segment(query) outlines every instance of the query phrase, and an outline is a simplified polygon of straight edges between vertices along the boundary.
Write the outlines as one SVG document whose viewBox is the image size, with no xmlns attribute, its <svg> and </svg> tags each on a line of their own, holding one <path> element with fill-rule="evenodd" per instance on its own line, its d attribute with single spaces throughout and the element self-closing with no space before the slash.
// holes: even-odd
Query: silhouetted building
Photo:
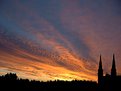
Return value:
<svg viewBox="0 0 121 91">
<path fill-rule="evenodd" d="M 116 76 L 116 68 L 115 61 L 115 57 L 113 53 L 113 59 L 112 63 L 111 76 L 114 77 Z"/>
<path fill-rule="evenodd" d="M 102 80 L 103 76 L 103 74 L 102 63 L 101 54 L 100 56 L 99 66 L 98 73 L 98 84 L 100 84 Z"/>
<path fill-rule="evenodd" d="M 103 72 L 102 63 L 101 54 L 100 57 L 99 65 L 98 74 L 98 83 L 99 91 L 107 91 L 105 90 L 112 91 L 116 91 L 116 89 L 119 89 L 119 91 L 121 90 L 121 76 L 118 76 L 117 73 L 116 69 L 115 58 L 114 53 L 113 56 L 112 65 L 111 72 L 111 76 L 110 74 L 106 74 L 104 77 Z"/>
</svg>

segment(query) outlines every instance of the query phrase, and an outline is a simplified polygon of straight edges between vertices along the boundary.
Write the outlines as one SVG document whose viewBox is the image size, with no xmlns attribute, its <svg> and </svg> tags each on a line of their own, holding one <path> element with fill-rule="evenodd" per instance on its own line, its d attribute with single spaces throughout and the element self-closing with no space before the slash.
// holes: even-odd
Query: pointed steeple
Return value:
<svg viewBox="0 0 121 91">
<path fill-rule="evenodd" d="M 103 76 L 103 72 L 102 65 L 102 59 L 100 54 L 99 66 L 98 71 L 98 84 L 101 84 Z"/>
<path fill-rule="evenodd" d="M 99 69 L 102 69 L 102 59 L 100 54 L 100 56 L 99 67 Z"/>
<path fill-rule="evenodd" d="M 114 77 L 116 76 L 116 70 L 115 59 L 115 55 L 113 54 L 112 66 L 111 71 L 111 76 Z"/>
</svg>

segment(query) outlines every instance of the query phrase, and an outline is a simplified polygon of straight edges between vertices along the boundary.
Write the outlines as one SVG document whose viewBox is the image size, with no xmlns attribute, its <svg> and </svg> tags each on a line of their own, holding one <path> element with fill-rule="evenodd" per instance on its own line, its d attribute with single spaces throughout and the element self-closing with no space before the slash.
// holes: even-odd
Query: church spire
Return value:
<svg viewBox="0 0 121 91">
<path fill-rule="evenodd" d="M 99 69 L 102 69 L 102 59 L 100 54 L 100 56 L 99 67 Z"/>
<path fill-rule="evenodd" d="M 98 73 L 98 84 L 101 84 L 103 76 L 103 72 L 102 65 L 102 59 L 100 54 L 99 66 Z"/>
<path fill-rule="evenodd" d="M 115 59 L 115 55 L 113 54 L 112 66 L 111 71 L 111 76 L 114 77 L 116 76 L 116 70 Z"/>
</svg>

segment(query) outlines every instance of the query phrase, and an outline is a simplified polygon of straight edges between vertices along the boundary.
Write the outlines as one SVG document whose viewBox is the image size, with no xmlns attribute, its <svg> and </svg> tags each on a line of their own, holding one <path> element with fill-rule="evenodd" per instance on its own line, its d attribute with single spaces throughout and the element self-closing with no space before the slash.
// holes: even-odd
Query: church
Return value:
<svg viewBox="0 0 121 91">
<path fill-rule="evenodd" d="M 105 90 L 110 91 L 121 91 L 121 76 L 117 75 L 116 65 L 115 60 L 115 55 L 113 54 L 112 64 L 111 73 L 112 74 L 106 74 L 104 77 L 103 72 L 102 61 L 101 54 L 100 57 L 99 63 L 98 74 L 98 87 L 99 91 L 107 91 Z"/>
</svg>

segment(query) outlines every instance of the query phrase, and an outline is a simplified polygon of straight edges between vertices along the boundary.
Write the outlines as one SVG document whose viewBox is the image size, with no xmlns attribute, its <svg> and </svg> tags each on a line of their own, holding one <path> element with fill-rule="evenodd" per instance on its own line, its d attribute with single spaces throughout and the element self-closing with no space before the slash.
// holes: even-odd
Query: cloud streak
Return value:
<svg viewBox="0 0 121 91">
<path fill-rule="evenodd" d="M 1 18 L 0 25 L 0 74 L 4 74 L 4 73 L 12 71 L 18 73 L 20 77 L 41 80 L 50 80 L 61 79 L 65 80 L 80 79 L 96 80 L 98 61 L 98 57 L 101 52 L 104 56 L 104 60 L 110 60 L 108 61 L 104 61 L 104 68 L 106 72 L 109 72 L 110 65 L 107 68 L 106 64 L 111 65 L 110 58 L 113 51 L 118 56 L 117 60 L 121 59 L 119 56 L 120 54 L 120 45 L 121 45 L 119 41 L 121 37 L 120 32 L 121 26 L 120 28 L 121 19 L 120 14 L 118 8 L 116 8 L 113 0 L 108 4 L 109 0 L 104 1 L 104 0 L 95 1 L 91 2 L 89 0 L 83 1 L 85 0 L 74 0 L 76 1 L 70 0 L 59 0 L 58 2 L 54 0 L 46 2 L 42 1 L 31 0 L 30 2 L 22 0 L 20 1 L 16 1 L 12 0 L 11 3 L 8 1 L 3 1 L 0 11 L 0 20 Z M 117 61 L 118 72 L 121 73 L 120 68 L 120 61 Z M 118 12 L 114 12 L 115 9 Z"/>
</svg>

